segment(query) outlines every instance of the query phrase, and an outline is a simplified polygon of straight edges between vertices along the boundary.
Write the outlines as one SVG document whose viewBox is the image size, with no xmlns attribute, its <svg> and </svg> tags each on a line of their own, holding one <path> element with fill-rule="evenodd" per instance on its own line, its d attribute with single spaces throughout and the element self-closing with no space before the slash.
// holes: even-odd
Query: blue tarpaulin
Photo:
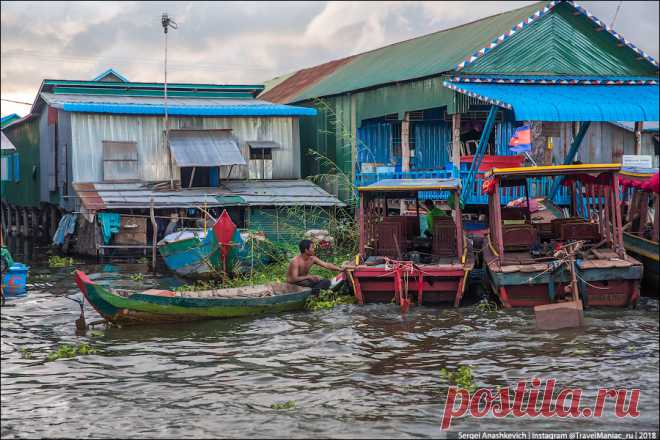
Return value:
<svg viewBox="0 0 660 440">
<path fill-rule="evenodd" d="M 606 85 L 524 84 L 462 83 L 445 81 L 445 86 L 464 94 L 513 110 L 518 121 L 604 121 L 657 121 L 659 117 L 659 85 Z"/>
<path fill-rule="evenodd" d="M 104 244 L 109 244 L 112 234 L 119 232 L 121 224 L 120 214 L 116 213 L 107 213 L 103 212 L 98 214 L 99 223 L 101 224 L 103 240 Z"/>
</svg>

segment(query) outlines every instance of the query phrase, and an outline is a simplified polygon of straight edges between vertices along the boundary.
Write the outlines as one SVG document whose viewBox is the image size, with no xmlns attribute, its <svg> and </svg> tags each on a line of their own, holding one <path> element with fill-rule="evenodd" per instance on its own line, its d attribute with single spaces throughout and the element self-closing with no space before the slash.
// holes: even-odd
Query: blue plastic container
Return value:
<svg viewBox="0 0 660 440">
<path fill-rule="evenodd" d="M 7 296 L 19 296 L 27 293 L 26 285 L 27 283 L 27 276 L 29 269 L 29 267 L 21 263 L 14 263 L 8 270 L 2 279 L 2 287 L 3 293 Z"/>
</svg>

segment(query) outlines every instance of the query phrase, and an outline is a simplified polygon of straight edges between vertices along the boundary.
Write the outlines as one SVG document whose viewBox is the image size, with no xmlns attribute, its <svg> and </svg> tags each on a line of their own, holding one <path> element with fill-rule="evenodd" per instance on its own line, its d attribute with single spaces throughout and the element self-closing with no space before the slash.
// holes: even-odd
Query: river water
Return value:
<svg viewBox="0 0 660 440">
<path fill-rule="evenodd" d="M 177 325 L 106 329 L 102 326 L 84 336 L 76 336 L 74 322 L 80 315 L 79 305 L 63 296 L 80 297 L 69 268 L 48 269 L 44 250 L 14 249 L 14 258 L 31 264 L 29 296 L 10 300 L 1 311 L 1 437 L 338 437 L 436 437 L 446 435 L 439 427 L 449 384 L 439 370 L 470 366 L 476 387 L 515 387 L 517 380 L 556 378 L 558 388 L 581 387 L 585 400 L 592 404 L 598 387 L 641 389 L 638 418 L 617 419 L 609 405 L 601 418 L 455 418 L 451 430 L 473 431 L 488 430 L 658 430 L 658 327 L 658 300 L 644 297 L 636 310 L 587 310 L 584 329 L 547 332 L 535 330 L 533 311 L 519 310 L 486 313 L 469 304 L 458 309 L 414 307 L 403 317 L 395 305 L 345 305 L 329 310 Z M 104 282 L 137 288 L 173 284 L 172 278 L 150 276 L 147 265 L 76 265 Z M 39 361 L 60 344 L 86 342 L 99 351 L 95 354 L 43 363 Z M 294 400 L 293 409 L 272 409 L 271 405 Z M 88 322 L 100 318 L 87 304 L 84 311 Z M 131 281 L 126 274 L 145 273 L 142 281 Z M 24 359 L 20 349 L 30 350 L 33 359 Z"/>
</svg>

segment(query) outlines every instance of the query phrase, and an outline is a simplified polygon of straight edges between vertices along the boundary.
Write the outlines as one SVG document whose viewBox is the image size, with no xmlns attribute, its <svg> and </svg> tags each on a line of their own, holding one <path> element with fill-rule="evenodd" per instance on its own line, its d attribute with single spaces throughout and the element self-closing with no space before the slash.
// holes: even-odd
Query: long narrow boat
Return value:
<svg viewBox="0 0 660 440">
<path fill-rule="evenodd" d="M 359 226 L 360 230 L 359 259 L 357 266 L 349 271 L 349 278 L 352 282 L 355 296 L 360 304 L 395 301 L 405 311 L 413 301 L 420 305 L 435 305 L 443 303 L 459 305 L 463 295 L 468 275 L 474 265 L 474 256 L 463 233 L 460 203 L 455 203 L 447 217 L 435 217 L 432 237 L 425 236 L 420 225 L 419 198 L 438 199 L 450 194 L 450 200 L 458 200 L 460 195 L 460 181 L 456 179 L 387 179 L 357 189 L 360 193 Z M 415 211 L 413 215 L 408 215 L 408 210 L 401 211 L 399 207 L 406 207 L 410 201 L 414 203 Z M 392 215 L 391 210 L 398 211 L 398 215 Z"/>
<path fill-rule="evenodd" d="M 242 241 L 240 234 L 226 210 L 223 210 L 222 214 L 208 230 L 184 230 L 167 235 L 158 244 L 158 249 L 167 267 L 181 276 L 193 278 L 204 278 L 220 274 L 231 270 L 238 259 L 238 249 Z"/>
<path fill-rule="evenodd" d="M 621 214 L 626 216 L 623 231 L 624 245 L 627 251 L 644 264 L 644 277 L 643 282 L 649 291 L 657 292 L 660 281 L 660 258 L 659 254 L 660 244 L 660 213 L 659 174 L 657 169 L 623 169 L 620 174 L 620 185 L 624 192 L 622 208 L 627 207 L 627 212 Z M 648 215 L 652 208 L 654 215 Z"/>
<path fill-rule="evenodd" d="M 490 285 L 505 307 L 530 307 L 562 301 L 568 294 L 565 288 L 570 283 L 570 275 L 563 264 L 553 257 L 555 250 L 565 244 L 580 241 L 586 242 L 578 257 L 577 262 L 579 291 L 584 305 L 622 307 L 636 304 L 639 297 L 643 268 L 641 263 L 627 254 L 624 248 L 619 197 L 618 173 L 620 164 L 586 164 L 579 165 L 543 166 L 500 169 L 494 168 L 486 174 L 483 189 L 489 196 L 489 231 L 482 251 Z M 570 216 L 566 218 L 552 218 L 551 210 L 531 213 L 529 197 L 524 207 L 501 207 L 500 194 L 515 186 L 523 186 L 528 194 L 537 177 L 552 177 L 556 185 L 563 184 L 570 188 L 571 197 Z"/>
<path fill-rule="evenodd" d="M 137 292 L 120 289 L 111 289 L 95 283 L 83 272 L 75 271 L 76 283 L 87 300 L 104 319 L 112 323 L 124 325 L 133 324 L 178 322 L 238 317 L 302 309 L 306 301 L 312 294 L 312 289 L 281 283 L 243 287 L 191 292 L 179 292 L 153 289 Z"/>
</svg>

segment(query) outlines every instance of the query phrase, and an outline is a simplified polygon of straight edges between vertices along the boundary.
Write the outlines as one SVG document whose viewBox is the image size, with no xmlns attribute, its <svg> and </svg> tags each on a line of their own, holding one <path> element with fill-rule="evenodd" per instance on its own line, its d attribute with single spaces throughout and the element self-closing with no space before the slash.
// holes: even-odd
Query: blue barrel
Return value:
<svg viewBox="0 0 660 440">
<path fill-rule="evenodd" d="M 26 286 L 29 267 L 21 263 L 14 263 L 3 276 L 2 281 L 2 289 L 4 294 L 8 296 L 15 296 L 27 294 Z"/>
</svg>

